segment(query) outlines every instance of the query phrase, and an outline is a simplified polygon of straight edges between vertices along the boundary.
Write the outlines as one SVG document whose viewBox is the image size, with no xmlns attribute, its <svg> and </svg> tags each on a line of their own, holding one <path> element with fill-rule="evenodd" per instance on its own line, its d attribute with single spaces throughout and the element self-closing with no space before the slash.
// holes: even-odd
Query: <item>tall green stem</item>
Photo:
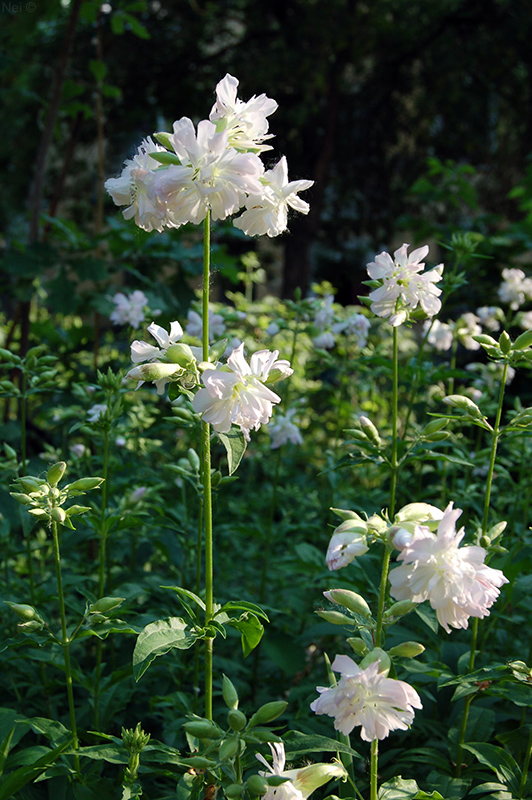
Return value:
<svg viewBox="0 0 532 800">
<path fill-rule="evenodd" d="M 205 627 L 209 625 L 213 616 L 213 536 L 212 513 L 211 460 L 210 437 L 210 427 L 208 423 L 202 422 L 201 428 L 202 446 L 201 450 L 203 493 L 203 505 L 205 549 Z M 207 212 L 204 224 L 203 283 L 202 299 L 203 321 L 202 338 L 203 360 L 207 361 L 209 357 L 209 297 L 210 275 L 210 212 Z M 205 638 L 205 718 L 212 719 L 213 648 L 213 638 Z"/>
<path fill-rule="evenodd" d="M 378 792 L 378 739 L 376 739 L 371 742 L 371 751 L 370 774 L 370 800 L 377 800 Z"/>
<path fill-rule="evenodd" d="M 26 367 L 22 370 L 20 408 L 20 425 L 21 453 L 21 476 L 26 476 L 27 450 L 27 380 Z M 33 557 L 30 537 L 28 533 L 24 532 L 29 578 L 31 603 L 34 605 L 36 601 Z"/>
<path fill-rule="evenodd" d="M 105 519 L 106 515 L 108 492 L 109 441 L 109 431 L 107 428 L 104 432 L 103 463 L 103 475 L 104 481 L 102 487 L 99 541 L 99 569 L 98 590 L 97 599 L 101 599 L 104 595 L 105 589 L 106 557 L 106 542 L 107 536 L 106 523 Z M 94 682 L 94 724 L 96 731 L 99 726 L 99 710 L 100 690 L 101 670 L 103 647 L 102 639 L 98 639 L 97 644 L 95 677 Z"/>
<path fill-rule="evenodd" d="M 392 387 L 392 442 L 391 465 L 391 481 L 390 490 L 389 517 L 392 521 L 395 511 L 395 505 L 398 467 L 398 461 L 397 457 L 398 453 L 398 334 L 397 327 L 393 327 L 393 352 L 392 356 L 393 362 Z"/>
<path fill-rule="evenodd" d="M 68 639 L 67 630 L 64 597 L 61 574 L 61 565 L 57 522 L 52 519 L 52 531 L 54 556 L 59 603 L 61 626 L 61 644 L 63 649 L 65 668 L 65 675 L 71 728 L 74 750 L 77 750 L 79 746 L 75 713 L 73 690 L 73 684 L 69 650 L 70 640 Z M 78 773 L 80 769 L 79 756 L 75 753 L 75 768 Z"/>
<path fill-rule="evenodd" d="M 492 484 L 500 432 L 500 426 L 508 368 L 508 362 L 505 362 L 503 370 L 499 392 L 498 405 L 492 433 L 492 439 L 484 502 L 482 526 L 482 535 L 487 534 Z M 463 759 L 463 754 L 469 711 L 474 695 L 469 695 L 465 701 L 458 745 L 457 754 L 456 772 L 457 776 L 461 775 Z M 473 618 L 471 626 L 472 633 L 470 649 L 469 672 L 474 671 L 479 623 L 479 618 Z"/>
<path fill-rule="evenodd" d="M 522 770 L 519 793 L 518 797 L 521 798 L 523 797 L 528 775 L 528 771 L 530 763 L 532 752 L 532 727 L 531 727 L 524 759 Z"/>
</svg>

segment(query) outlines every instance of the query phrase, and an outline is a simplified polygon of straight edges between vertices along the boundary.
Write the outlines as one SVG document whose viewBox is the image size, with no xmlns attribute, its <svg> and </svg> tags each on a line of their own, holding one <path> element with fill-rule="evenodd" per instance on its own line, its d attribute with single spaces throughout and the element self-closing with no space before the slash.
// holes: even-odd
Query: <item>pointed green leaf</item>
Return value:
<svg viewBox="0 0 532 800">
<path fill-rule="evenodd" d="M 204 601 L 198 596 L 191 591 L 180 587 L 172 586 L 161 586 L 161 588 L 168 589 L 172 590 L 178 594 L 188 598 L 193 601 L 205 612 L 206 607 Z"/>
<path fill-rule="evenodd" d="M 239 465 L 245 452 L 247 444 L 243 433 L 234 427 L 227 433 L 217 433 L 226 450 L 227 455 L 229 475 L 231 475 L 235 472 Z"/>
<path fill-rule="evenodd" d="M 137 682 L 156 657 L 165 654 L 172 649 L 189 649 L 202 634 L 188 628 L 186 622 L 177 616 L 169 619 L 155 621 L 146 626 L 139 636 L 133 654 L 133 674 Z"/>
</svg>

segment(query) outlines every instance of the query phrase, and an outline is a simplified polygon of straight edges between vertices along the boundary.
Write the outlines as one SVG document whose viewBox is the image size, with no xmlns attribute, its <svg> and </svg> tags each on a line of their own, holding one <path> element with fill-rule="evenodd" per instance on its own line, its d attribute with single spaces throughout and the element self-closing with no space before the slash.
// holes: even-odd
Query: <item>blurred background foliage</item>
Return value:
<svg viewBox="0 0 532 800">
<path fill-rule="evenodd" d="M 0 142 L 0 162 L 3 176 L 0 200 L 0 284 L 7 318 L 17 315 L 21 324 L 37 278 L 47 277 L 49 301 L 59 311 L 97 305 L 96 295 L 114 281 L 124 282 L 124 266 L 134 284 L 168 277 L 177 301 L 190 298 L 190 279 L 200 268 L 186 230 L 149 238 L 117 221 L 120 215 L 102 190 L 105 178 L 119 173 L 125 158 L 131 157 L 143 137 L 187 114 L 196 121 L 209 115 L 216 84 L 228 71 L 240 79 L 240 97 L 264 92 L 280 103 L 270 127 L 275 134 L 271 162 L 286 154 L 292 178 L 314 178 L 309 217 L 292 220 L 289 233 L 273 244 L 242 239 L 229 224 L 218 231 L 221 273 L 236 281 L 230 260 L 256 247 L 280 296 L 290 297 L 298 285 L 305 293 L 313 280 L 330 280 L 343 303 L 356 302 L 365 264 L 377 250 L 422 238 L 441 241 L 456 227 L 484 234 L 483 252 L 501 261 L 479 270 L 478 281 L 496 280 L 509 258 L 522 257 L 529 247 L 531 188 L 527 169 L 532 129 L 532 5 L 526 0 L 239 0 L 128 1 L 39 0 L 35 3 L 2 3 L 0 75 L 5 133 Z"/>
</svg>

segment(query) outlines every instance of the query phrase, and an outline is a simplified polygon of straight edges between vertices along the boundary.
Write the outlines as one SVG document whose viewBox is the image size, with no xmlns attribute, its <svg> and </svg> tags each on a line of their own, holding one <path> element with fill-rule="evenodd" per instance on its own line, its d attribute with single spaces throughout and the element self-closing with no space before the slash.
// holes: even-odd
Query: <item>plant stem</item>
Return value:
<svg viewBox="0 0 532 800">
<path fill-rule="evenodd" d="M 482 528 L 482 535 L 487 534 L 491 492 L 500 428 L 508 366 L 508 362 L 505 362 L 501 379 L 498 404 L 492 435 L 490 458 L 486 483 L 486 491 L 484 501 Z M 474 695 L 469 695 L 465 701 L 457 753 L 456 776 L 461 776 L 463 757 L 463 747 L 465 740 L 469 711 Z M 469 672 L 473 672 L 475 665 L 476 651 L 479 622 L 479 618 L 473 618 L 471 628 L 472 633 L 471 640 L 469 666 Z"/>
<path fill-rule="evenodd" d="M 61 642 L 64 656 L 66 684 L 72 736 L 74 750 L 77 750 L 79 745 L 78 740 L 73 691 L 73 684 L 69 650 L 70 640 L 68 639 L 66 621 L 64 597 L 61 574 L 61 566 L 57 522 L 52 519 L 52 525 L 53 545 L 60 613 L 61 625 Z M 76 772 L 80 772 L 79 756 L 75 752 L 74 759 Z"/>
<path fill-rule="evenodd" d="M 392 520 L 395 512 L 395 505 L 398 465 L 397 458 L 398 446 L 397 448 L 398 432 L 398 336 L 397 327 L 393 327 L 393 352 L 392 356 L 393 364 L 392 387 L 392 443 L 391 466 L 391 481 L 390 490 L 389 515 L 390 520 Z"/>
<path fill-rule="evenodd" d="M 201 428 L 202 446 L 201 450 L 203 491 L 203 506 L 205 549 L 205 627 L 209 625 L 213 616 L 213 536 L 212 513 L 211 462 L 210 435 L 210 425 L 202 421 Z M 210 211 L 208 211 L 204 221 L 203 283 L 202 298 L 203 323 L 202 332 L 203 361 L 207 361 L 209 357 L 209 296 L 210 274 Z M 213 638 L 206 638 L 204 655 L 205 665 L 205 718 L 212 719 L 213 648 Z"/>
<path fill-rule="evenodd" d="M 370 800 L 377 800 L 378 784 L 378 739 L 376 739 L 371 742 L 371 751 L 370 774 Z"/>
<path fill-rule="evenodd" d="M 531 728 L 527 744 L 522 770 L 519 792 L 518 797 L 522 798 L 524 795 L 525 786 L 527 781 L 528 773 L 529 766 L 532 753 L 532 725 Z"/>
<path fill-rule="evenodd" d="M 97 600 L 101 599 L 104 595 L 105 587 L 106 549 L 106 541 L 107 535 L 105 518 L 107 505 L 108 489 L 109 442 L 109 431 L 107 428 L 104 432 L 103 465 L 103 477 L 104 479 L 102 487 L 99 544 L 99 575 Z M 94 681 L 94 727 L 98 731 L 99 723 L 99 710 L 100 690 L 101 670 L 103 647 L 102 639 L 98 639 L 97 644 L 95 676 Z"/>
</svg>

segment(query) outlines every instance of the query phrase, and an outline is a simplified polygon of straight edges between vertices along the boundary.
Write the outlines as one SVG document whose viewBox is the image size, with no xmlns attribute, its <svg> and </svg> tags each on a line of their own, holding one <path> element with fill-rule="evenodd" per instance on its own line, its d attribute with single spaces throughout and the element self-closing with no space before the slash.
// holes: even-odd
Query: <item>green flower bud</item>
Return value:
<svg viewBox="0 0 532 800">
<path fill-rule="evenodd" d="M 225 788 L 225 793 L 226 797 L 230 800 L 234 800 L 242 795 L 245 791 L 245 787 L 241 784 L 231 784 Z"/>
<path fill-rule="evenodd" d="M 526 331 L 517 337 L 513 345 L 513 350 L 522 350 L 528 348 L 532 343 L 532 328 L 531 330 Z"/>
<path fill-rule="evenodd" d="M 247 723 L 247 718 L 245 714 L 241 711 L 235 708 L 231 708 L 228 713 L 228 723 L 231 729 L 237 732 L 243 730 Z"/>
<path fill-rule="evenodd" d="M 96 477 L 86 477 L 75 481 L 63 488 L 67 490 L 69 495 L 75 493 L 83 493 L 100 487 L 104 480 L 104 478 Z"/>
<path fill-rule="evenodd" d="M 352 591 L 344 589 L 332 589 L 323 593 L 327 599 L 346 608 L 354 613 L 367 617 L 371 617 L 371 611 L 367 603 L 363 597 Z"/>
<path fill-rule="evenodd" d="M 363 415 L 359 417 L 359 422 L 364 433 L 368 439 L 378 446 L 382 444 L 381 438 L 377 429 L 370 419 Z"/>
<path fill-rule="evenodd" d="M 197 720 L 192 720 L 184 723 L 184 727 L 187 733 L 199 739 L 215 739 L 219 737 L 221 733 L 221 729 L 216 724 L 209 720 L 205 719 L 199 719 Z"/>
<path fill-rule="evenodd" d="M 32 620 L 24 623 L 19 623 L 17 627 L 26 631 L 30 632 L 35 631 L 42 630 L 44 624 L 44 620 Z"/>
<path fill-rule="evenodd" d="M 315 613 L 328 622 L 332 624 L 339 625 L 354 625 L 354 619 L 340 612 L 332 610 L 317 610 Z"/>
<path fill-rule="evenodd" d="M 396 646 L 395 646 L 390 649 L 389 654 L 393 657 L 403 657 L 412 658 L 421 654 L 425 651 L 425 647 L 421 644 L 416 642 L 405 642 Z"/>
<path fill-rule="evenodd" d="M 32 505 L 34 502 L 34 500 L 26 494 L 14 492 L 10 492 L 11 496 L 20 503 L 24 505 Z"/>
<path fill-rule="evenodd" d="M 343 520 L 348 520 L 352 519 L 357 520 L 361 522 L 364 522 L 362 518 L 354 511 L 334 508 L 331 508 L 331 511 L 341 518 Z"/>
<path fill-rule="evenodd" d="M 511 351 L 512 347 L 512 343 L 511 339 L 509 335 L 506 331 L 502 331 L 499 338 L 499 346 L 503 354 L 507 355 Z"/>
<path fill-rule="evenodd" d="M 65 510 L 68 517 L 77 515 L 93 510 L 89 507 L 78 505 L 74 505 Z"/>
<path fill-rule="evenodd" d="M 144 732 L 141 727 L 141 723 L 137 723 L 136 729 L 128 729 L 122 728 L 122 742 L 130 754 L 137 754 L 141 752 L 143 748 L 147 745 L 150 739 L 150 734 Z"/>
<path fill-rule="evenodd" d="M 289 704 L 285 701 L 272 701 L 261 706 L 252 716 L 249 722 L 249 726 L 252 727 L 256 725 L 262 725 L 271 722 L 282 714 L 286 709 Z"/>
<path fill-rule="evenodd" d="M 200 468 L 200 460 L 198 455 L 194 449 L 189 448 L 187 455 L 190 465 L 195 472 L 199 472 Z"/>
<path fill-rule="evenodd" d="M 66 513 L 64 509 L 60 507 L 56 507 L 51 510 L 51 518 L 56 522 L 60 524 L 64 524 L 67 517 Z"/>
<path fill-rule="evenodd" d="M 502 521 L 496 524 L 491 527 L 487 533 L 490 543 L 494 541 L 503 533 L 507 526 L 507 521 Z"/>
<path fill-rule="evenodd" d="M 239 698 L 238 697 L 238 693 L 234 685 L 228 677 L 224 675 L 222 683 L 222 693 L 224 701 L 227 707 L 234 710 L 238 709 Z"/>
<path fill-rule="evenodd" d="M 489 537 L 490 536 L 484 535 L 480 538 L 480 543 L 481 547 L 487 548 L 491 545 L 491 541 Z"/>
<path fill-rule="evenodd" d="M 236 736 L 223 740 L 219 748 L 219 760 L 223 762 L 231 759 L 238 753 L 240 746 L 240 739 Z"/>
<path fill-rule="evenodd" d="M 346 640 L 356 654 L 364 656 L 369 652 L 366 644 L 362 638 L 356 637 L 351 637 Z"/>
<path fill-rule="evenodd" d="M 474 340 L 482 345 L 486 345 L 494 347 L 498 347 L 497 341 L 492 337 L 486 334 L 479 334 L 481 335 L 476 335 L 472 337 Z"/>
<path fill-rule="evenodd" d="M 387 675 L 391 666 L 391 661 L 389 656 L 385 651 L 380 648 L 374 648 L 371 652 L 366 655 L 360 663 L 360 668 L 364 669 L 373 663 L 379 662 L 378 672 Z"/>
<path fill-rule="evenodd" d="M 66 463 L 61 461 L 55 464 L 48 470 L 47 475 L 47 481 L 51 487 L 56 487 L 63 476 L 67 467 Z"/>
<path fill-rule="evenodd" d="M 116 597 L 108 596 L 100 599 L 94 603 L 90 604 L 89 609 L 89 613 L 107 613 L 112 610 L 119 607 L 123 603 L 126 598 L 122 597 Z"/>
<path fill-rule="evenodd" d="M 38 519 L 44 520 L 49 518 L 49 516 L 48 512 L 43 509 L 37 508 L 31 508 L 33 509 L 29 509 L 29 513 L 36 517 Z"/>
<path fill-rule="evenodd" d="M 388 609 L 384 613 L 384 618 L 388 620 L 390 618 L 403 616 L 413 610 L 417 605 L 417 604 L 410 600 L 403 600 L 395 603 Z"/>
<path fill-rule="evenodd" d="M 435 419 L 429 422 L 424 428 L 422 432 L 424 436 L 428 436 L 434 434 L 442 429 L 448 424 L 448 420 L 444 418 L 443 419 Z"/>
<path fill-rule="evenodd" d="M 281 738 L 275 734 L 268 728 L 256 727 L 248 734 L 247 733 L 243 734 L 243 738 L 247 741 L 257 741 L 262 743 L 279 742 L 281 741 Z"/>
<path fill-rule="evenodd" d="M 443 398 L 443 403 L 467 412 L 471 416 L 480 419 L 484 416 L 479 408 L 471 399 L 464 395 L 449 395 Z"/>
<path fill-rule="evenodd" d="M 265 778 L 257 774 L 247 779 L 246 783 L 246 787 L 252 795 L 259 795 L 261 796 L 267 793 L 269 789 L 269 785 Z"/>
<path fill-rule="evenodd" d="M 172 151 L 171 138 L 170 140 L 171 134 L 166 132 L 158 132 L 153 134 L 153 136 L 157 142 L 167 149 Z"/>
<path fill-rule="evenodd" d="M 186 759 L 186 765 L 192 767 L 196 769 L 212 769 L 217 767 L 217 762 L 211 759 L 201 756 L 194 756 Z"/>
<path fill-rule="evenodd" d="M 37 492 L 42 489 L 46 482 L 45 480 L 37 478 L 30 476 L 25 476 L 17 479 L 16 484 L 22 488 L 24 492 L 28 493 L 32 493 Z"/>
<path fill-rule="evenodd" d="M 181 343 L 176 343 L 168 348 L 166 352 L 166 357 L 171 363 L 175 363 L 179 365 L 184 369 L 188 369 L 196 364 L 196 360 L 191 349 L 187 344 Z"/>
<path fill-rule="evenodd" d="M 42 619 L 35 608 L 33 606 L 26 604 L 20 604 L 8 601 L 4 601 L 20 619 L 24 620 L 25 622 L 35 620 L 42 622 Z"/>
</svg>

